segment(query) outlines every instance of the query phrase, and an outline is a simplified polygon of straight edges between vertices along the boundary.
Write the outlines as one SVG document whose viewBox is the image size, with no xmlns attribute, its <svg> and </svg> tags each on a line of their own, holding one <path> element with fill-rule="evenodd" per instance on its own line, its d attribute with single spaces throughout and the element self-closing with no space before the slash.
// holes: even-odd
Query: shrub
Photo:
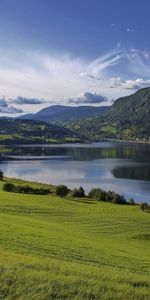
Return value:
<svg viewBox="0 0 150 300">
<path fill-rule="evenodd" d="M 112 202 L 115 196 L 115 193 L 112 191 L 108 191 L 106 194 L 106 201 L 108 202 Z"/>
<path fill-rule="evenodd" d="M 77 188 L 74 188 L 74 189 L 70 191 L 69 196 L 72 197 L 78 197 L 78 192 Z"/>
<path fill-rule="evenodd" d="M 22 191 L 23 193 L 28 194 L 34 193 L 34 189 L 31 187 L 27 185 L 23 186 L 22 187 Z"/>
<path fill-rule="evenodd" d="M 79 197 L 80 198 L 85 197 L 85 192 L 83 188 L 81 187 L 77 188 L 79 189 L 76 188 L 71 191 L 70 194 L 71 197 Z"/>
<path fill-rule="evenodd" d="M 92 188 L 88 195 L 90 198 L 94 198 L 95 194 L 97 190 L 97 188 L 93 188 L 93 190 Z"/>
<path fill-rule="evenodd" d="M 128 201 L 129 204 L 131 205 L 135 205 L 136 204 L 133 198 L 130 198 Z"/>
<path fill-rule="evenodd" d="M 150 206 L 145 202 L 144 202 L 140 204 L 140 209 L 144 211 L 149 211 L 150 210 Z"/>
<path fill-rule="evenodd" d="M 78 197 L 85 197 L 85 192 L 82 186 L 80 186 L 78 190 Z"/>
<path fill-rule="evenodd" d="M 69 192 L 69 190 L 67 186 L 63 185 L 58 185 L 56 188 L 56 194 L 61 197 L 65 197 Z"/>
<path fill-rule="evenodd" d="M 2 170 L 0 170 L 0 180 L 3 180 L 4 176 L 4 174 Z"/>
<path fill-rule="evenodd" d="M 16 185 L 18 186 L 14 186 L 13 192 L 18 193 L 22 193 L 22 186 L 20 185 Z"/>
<path fill-rule="evenodd" d="M 112 203 L 117 204 L 126 204 L 126 201 L 123 195 L 120 195 L 116 193 L 114 193 L 114 198 L 112 199 Z"/>
<path fill-rule="evenodd" d="M 115 204 L 126 204 L 126 200 L 123 195 L 120 195 L 114 192 L 110 191 L 107 192 L 99 188 L 96 188 L 92 189 L 89 193 L 89 197 L 92 198 L 93 198 L 98 201 L 102 201 L 111 202 Z"/>
<path fill-rule="evenodd" d="M 18 193 L 30 194 L 45 195 L 50 193 L 50 189 L 42 188 L 34 188 L 28 185 L 22 186 L 24 185 L 15 185 L 12 183 L 5 183 L 3 187 L 3 190 L 6 191 Z"/>
<path fill-rule="evenodd" d="M 92 198 L 93 198 L 98 201 L 106 201 L 106 195 L 107 193 L 103 190 L 99 188 L 96 188 L 92 189 L 89 193 L 89 197 Z"/>
<path fill-rule="evenodd" d="M 12 183 L 6 182 L 3 186 L 3 190 L 9 192 L 13 192 L 14 190 L 14 184 Z"/>
<path fill-rule="evenodd" d="M 42 188 L 38 189 L 34 189 L 33 193 L 35 194 L 44 195 L 49 194 L 50 193 L 50 189 Z"/>
</svg>

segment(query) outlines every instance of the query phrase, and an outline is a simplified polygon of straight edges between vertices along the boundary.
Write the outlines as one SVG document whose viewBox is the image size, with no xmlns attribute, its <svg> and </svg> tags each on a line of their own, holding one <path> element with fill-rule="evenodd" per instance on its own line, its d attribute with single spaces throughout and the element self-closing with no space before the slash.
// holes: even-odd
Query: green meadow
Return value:
<svg viewBox="0 0 150 300">
<path fill-rule="evenodd" d="M 85 199 L 75 199 L 61 198 L 55 195 L 55 187 L 50 186 L 52 193 L 49 195 L 30 195 L 4 192 L 2 189 L 3 183 L 1 180 L 0 185 L 0 299 L 15 300 L 28 300 L 73 299 L 124 300 L 133 299 L 146 300 L 150 299 L 150 291 L 149 287 L 150 277 L 150 214 L 140 210 L 139 206 L 118 205 Z M 12 180 L 15 183 L 25 184 L 22 181 Z M 32 183 L 32 186 L 40 186 L 40 184 Z"/>
</svg>

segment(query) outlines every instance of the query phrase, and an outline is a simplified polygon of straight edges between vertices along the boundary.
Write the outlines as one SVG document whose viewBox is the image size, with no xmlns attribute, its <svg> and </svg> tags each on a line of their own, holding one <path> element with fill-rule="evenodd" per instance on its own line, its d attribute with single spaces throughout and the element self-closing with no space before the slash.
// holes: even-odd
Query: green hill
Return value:
<svg viewBox="0 0 150 300">
<path fill-rule="evenodd" d="M 134 94 L 129 96 L 123 97 L 116 100 L 109 113 L 110 119 L 111 119 L 116 122 L 119 127 L 120 131 L 125 129 L 126 130 L 128 129 L 133 132 L 130 134 L 134 135 L 135 133 L 136 137 L 142 138 L 142 136 L 149 138 L 150 136 L 150 88 L 145 88 L 138 91 Z"/>
<path fill-rule="evenodd" d="M 150 215 L 141 211 L 137 205 L 133 206 L 125 205 L 124 206 L 84 199 L 64 199 L 60 198 L 54 194 L 54 187 L 49 186 L 53 194 L 45 196 L 18 194 L 6 192 L 2 191 L 3 182 L 0 182 L 0 294 L 1 299 L 9 300 L 14 299 L 46 300 L 49 299 L 69 299 L 74 300 L 78 299 L 117 300 L 149 300 L 150 259 L 149 252 L 150 245 L 149 222 Z M 39 187 L 44 185 L 31 183 L 32 186 Z M 20 183 L 20 181 L 12 181 L 16 183 Z"/>
<path fill-rule="evenodd" d="M 0 142 L 1 144 L 10 143 L 50 143 L 70 141 L 70 142 L 75 141 L 79 141 L 77 134 L 75 134 L 70 130 L 66 128 L 56 125 L 46 123 L 42 121 L 30 120 L 24 120 L 9 118 L 11 119 L 5 118 L 0 118 Z"/>
<path fill-rule="evenodd" d="M 73 130 L 84 137 L 92 141 L 104 139 L 116 139 L 131 140 L 150 141 L 150 88 L 146 88 L 138 91 L 134 94 L 124 97 L 118 99 L 105 114 L 92 117 L 85 118 L 71 122 L 65 123 L 60 123 Z"/>
<path fill-rule="evenodd" d="M 0 143 L 5 137 L 5 130 L 8 135 L 7 137 L 10 141 L 32 143 L 52 142 L 79 141 L 99 141 L 104 139 L 142 141 L 150 141 L 150 88 L 144 88 L 129 96 L 119 98 L 111 107 L 96 107 L 84 106 L 74 107 L 55 105 L 44 109 L 34 115 L 26 115 L 19 118 L 21 119 L 8 119 L 0 118 Z M 38 119 L 45 120 L 40 122 Z M 35 120 L 31 120 L 32 117 Z"/>
<path fill-rule="evenodd" d="M 119 98 L 119 99 L 115 101 L 115 102 L 111 108 L 110 113 L 115 118 L 119 120 L 130 120 L 133 122 L 138 122 L 145 121 L 145 118 L 149 120 L 150 118 L 150 88 L 144 88 L 129 96 Z"/>
</svg>

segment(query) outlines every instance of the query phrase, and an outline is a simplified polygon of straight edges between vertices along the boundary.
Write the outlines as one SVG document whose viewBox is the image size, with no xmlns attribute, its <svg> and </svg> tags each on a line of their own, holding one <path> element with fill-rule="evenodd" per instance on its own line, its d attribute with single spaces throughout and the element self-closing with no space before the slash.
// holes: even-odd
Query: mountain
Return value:
<svg viewBox="0 0 150 300">
<path fill-rule="evenodd" d="M 65 141 L 99 141 L 105 139 L 133 140 L 146 141 L 150 141 L 150 88 L 144 88 L 129 96 L 118 98 L 111 107 L 106 107 L 104 106 L 100 107 L 84 106 L 74 107 L 57 105 L 45 108 L 35 114 L 24 115 L 18 119 L 14 119 L 0 118 L 0 138 L 2 141 L 2 136 L 16 134 L 15 138 L 19 141 L 23 141 L 23 137 L 27 143 L 29 139 L 35 142 L 46 142 L 48 143 L 54 141 L 60 142 Z"/>
<path fill-rule="evenodd" d="M 98 141 L 102 139 L 113 139 L 136 140 L 145 141 L 150 140 L 150 88 L 144 88 L 129 96 L 119 98 L 115 102 L 109 109 L 106 113 L 90 118 L 84 118 L 80 120 L 73 121 L 67 124 L 67 128 L 69 128 L 79 134 L 82 133 L 82 137 L 86 138 L 92 141 Z"/>
<path fill-rule="evenodd" d="M 10 143 L 45 143 L 66 142 L 79 141 L 78 135 L 73 133 L 70 129 L 65 128 L 61 126 L 46 123 L 42 121 L 32 120 L 23 120 L 10 118 L 4 119 L 5 118 L 0 118 L 0 142 L 1 144 Z"/>
<path fill-rule="evenodd" d="M 129 96 L 119 98 L 119 99 L 115 101 L 109 112 L 109 114 L 110 120 L 115 121 L 119 127 L 120 131 L 123 130 L 129 130 L 132 136 L 134 135 L 138 138 L 142 138 L 142 136 L 146 137 L 150 137 L 150 88 L 144 88 Z"/>
<path fill-rule="evenodd" d="M 110 108 L 111 107 L 105 106 L 98 107 L 88 106 L 83 106 L 75 107 L 58 105 L 54 105 L 43 109 L 37 113 L 35 114 L 29 114 L 19 117 L 22 119 L 29 119 L 40 120 L 48 122 L 69 122 L 83 118 L 90 117 L 95 117 L 101 115 L 102 115 L 107 112 Z"/>
<path fill-rule="evenodd" d="M 143 88 L 145 89 L 141 89 L 134 94 L 130 95 L 131 96 L 122 97 L 115 101 L 115 102 L 111 108 L 110 112 L 110 116 L 114 119 L 119 120 L 117 121 L 121 120 L 124 122 L 128 121 L 132 123 L 141 122 L 145 124 L 146 120 L 150 121 L 150 88 Z"/>
</svg>

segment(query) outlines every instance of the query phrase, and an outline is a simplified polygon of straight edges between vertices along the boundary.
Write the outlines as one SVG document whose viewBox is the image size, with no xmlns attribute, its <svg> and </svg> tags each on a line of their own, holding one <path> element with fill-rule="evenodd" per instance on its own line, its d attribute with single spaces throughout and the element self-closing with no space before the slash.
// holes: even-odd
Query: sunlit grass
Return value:
<svg viewBox="0 0 150 300">
<path fill-rule="evenodd" d="M 0 282 L 1 286 L 0 298 L 5 299 L 34 299 L 38 300 L 49 299 L 136 299 L 146 300 L 150 298 L 149 290 L 150 268 L 150 260 L 149 256 L 150 242 L 149 226 L 150 222 L 150 214 L 142 212 L 138 206 L 125 206 L 106 203 L 100 203 L 83 199 L 79 201 L 71 199 L 63 199 L 56 196 L 54 194 L 46 196 L 30 195 L 10 193 L 2 191 L 2 182 L 0 182 L 0 239 L 1 249 L 0 254 L 1 278 Z M 13 180 L 15 184 L 24 184 L 24 181 Z M 32 183 L 33 186 L 41 186 L 36 183 Z M 53 192 L 53 194 L 56 189 L 52 185 Z"/>
</svg>

